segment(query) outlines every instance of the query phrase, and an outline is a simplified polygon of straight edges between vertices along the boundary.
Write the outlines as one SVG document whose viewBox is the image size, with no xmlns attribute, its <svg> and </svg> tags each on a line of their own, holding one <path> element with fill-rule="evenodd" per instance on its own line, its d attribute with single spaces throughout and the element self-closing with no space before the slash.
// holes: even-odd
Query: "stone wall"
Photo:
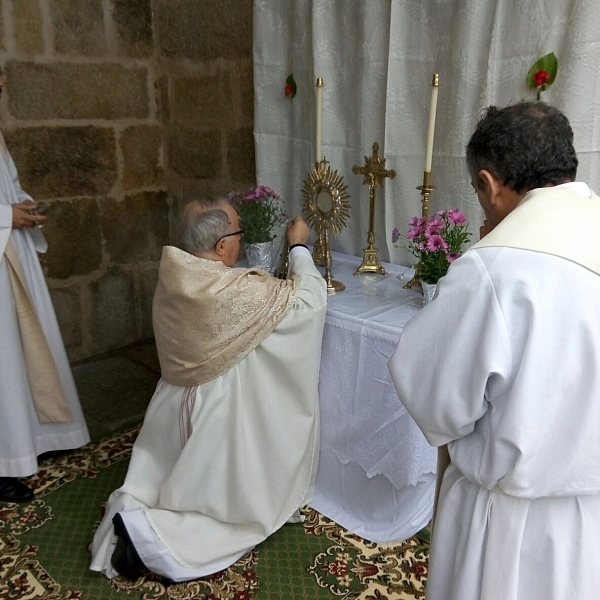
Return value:
<svg viewBox="0 0 600 600">
<path fill-rule="evenodd" d="M 161 96 L 168 99 L 169 110 L 165 117 L 165 144 L 169 162 L 168 183 L 175 210 L 185 201 L 199 194 L 216 194 L 253 184 L 255 179 L 253 124 L 252 25 L 252 0 L 158 0 L 155 4 L 156 39 L 163 75 Z"/>
<path fill-rule="evenodd" d="M 69 356 L 73 360 L 85 358 L 152 337 L 151 306 L 161 248 L 169 239 L 169 224 L 183 201 L 203 193 L 219 193 L 254 183 L 252 59 L 252 0 L 0 0 L 0 56 L 8 79 L 0 106 L 1 127 L 20 174 L 22 187 L 37 200 L 52 204 L 44 231 L 49 244 L 48 253 L 41 258 Z"/>
</svg>

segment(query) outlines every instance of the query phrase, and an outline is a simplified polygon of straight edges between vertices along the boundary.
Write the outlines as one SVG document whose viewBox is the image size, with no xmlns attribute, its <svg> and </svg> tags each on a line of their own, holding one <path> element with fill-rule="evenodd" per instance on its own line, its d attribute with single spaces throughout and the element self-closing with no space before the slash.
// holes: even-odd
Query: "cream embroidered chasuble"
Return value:
<svg viewBox="0 0 600 600">
<path fill-rule="evenodd" d="M 218 377 L 240 361 L 265 339 L 282 319 L 295 301 L 296 282 L 292 280 L 279 280 L 260 270 L 252 269 L 232 269 L 217 261 L 202 259 L 174 247 L 166 246 L 163 250 L 159 272 L 159 279 L 153 302 L 153 325 L 163 380 L 174 385 L 186 386 L 199 385 Z"/>
</svg>

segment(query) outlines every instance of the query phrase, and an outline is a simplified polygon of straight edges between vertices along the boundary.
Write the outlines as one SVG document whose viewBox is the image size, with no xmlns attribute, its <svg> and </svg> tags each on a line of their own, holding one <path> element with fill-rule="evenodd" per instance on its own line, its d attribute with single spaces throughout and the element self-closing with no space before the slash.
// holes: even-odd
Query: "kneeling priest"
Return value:
<svg viewBox="0 0 600 600">
<path fill-rule="evenodd" d="M 318 457 L 318 380 L 321 344 L 327 301 L 325 284 L 305 246 L 310 231 L 299 217 L 286 229 L 290 247 L 288 280 L 279 280 L 258 269 L 234 268 L 242 232 L 235 209 L 224 199 L 191 202 L 184 208 L 180 228 L 181 248 L 164 247 L 153 305 L 153 323 L 162 375 L 146 414 L 123 486 L 110 496 L 106 512 L 93 540 L 91 568 L 111 578 L 119 574 L 133 580 L 147 569 L 176 581 L 196 579 L 225 569 L 292 518 L 312 495 Z"/>
</svg>

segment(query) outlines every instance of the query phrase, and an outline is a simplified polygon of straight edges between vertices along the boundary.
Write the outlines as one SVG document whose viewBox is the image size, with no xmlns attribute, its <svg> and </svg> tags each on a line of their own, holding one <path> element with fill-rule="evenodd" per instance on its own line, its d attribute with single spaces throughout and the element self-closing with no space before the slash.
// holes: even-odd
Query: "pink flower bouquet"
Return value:
<svg viewBox="0 0 600 600">
<path fill-rule="evenodd" d="M 409 250 L 418 260 L 415 266 L 421 280 L 427 283 L 434 284 L 446 274 L 451 263 L 461 256 L 463 245 L 468 241 L 471 234 L 467 231 L 468 227 L 464 213 L 457 209 L 441 209 L 433 216 L 428 219 L 421 217 L 414 217 L 409 220 L 409 229 L 406 235 Z M 395 243 L 401 237 L 397 228 L 392 230 L 392 242 Z"/>
<path fill-rule="evenodd" d="M 274 190 L 267 186 L 258 185 L 243 192 L 232 192 L 227 196 L 238 212 L 242 228 L 244 229 L 243 242 L 247 244 L 269 242 L 276 237 L 273 231 L 275 226 L 286 221 L 287 217 L 284 211 L 282 199 Z"/>
</svg>

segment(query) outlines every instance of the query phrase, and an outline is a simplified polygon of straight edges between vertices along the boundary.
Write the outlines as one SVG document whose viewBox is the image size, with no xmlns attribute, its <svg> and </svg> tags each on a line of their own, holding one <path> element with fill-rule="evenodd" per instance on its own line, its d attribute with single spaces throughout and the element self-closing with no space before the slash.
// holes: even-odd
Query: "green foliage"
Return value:
<svg viewBox="0 0 600 600">
<path fill-rule="evenodd" d="M 436 284 L 447 272 L 451 263 L 461 256 L 464 244 L 468 242 L 470 235 L 465 215 L 457 209 L 441 209 L 433 216 L 428 219 L 421 217 L 414 217 L 409 220 L 410 228 L 406 236 L 408 249 L 418 259 L 415 269 L 420 279 L 429 284 Z M 401 237 L 396 227 L 392 232 L 392 242 L 396 241 Z"/>
<path fill-rule="evenodd" d="M 259 185 L 244 192 L 233 192 L 229 194 L 229 198 L 239 214 L 241 227 L 245 230 L 242 240 L 246 244 L 268 242 L 272 240 L 277 236 L 272 232 L 275 226 L 285 221 L 286 216 L 283 210 L 283 204 L 279 195 L 270 188 L 266 186 Z"/>
</svg>

